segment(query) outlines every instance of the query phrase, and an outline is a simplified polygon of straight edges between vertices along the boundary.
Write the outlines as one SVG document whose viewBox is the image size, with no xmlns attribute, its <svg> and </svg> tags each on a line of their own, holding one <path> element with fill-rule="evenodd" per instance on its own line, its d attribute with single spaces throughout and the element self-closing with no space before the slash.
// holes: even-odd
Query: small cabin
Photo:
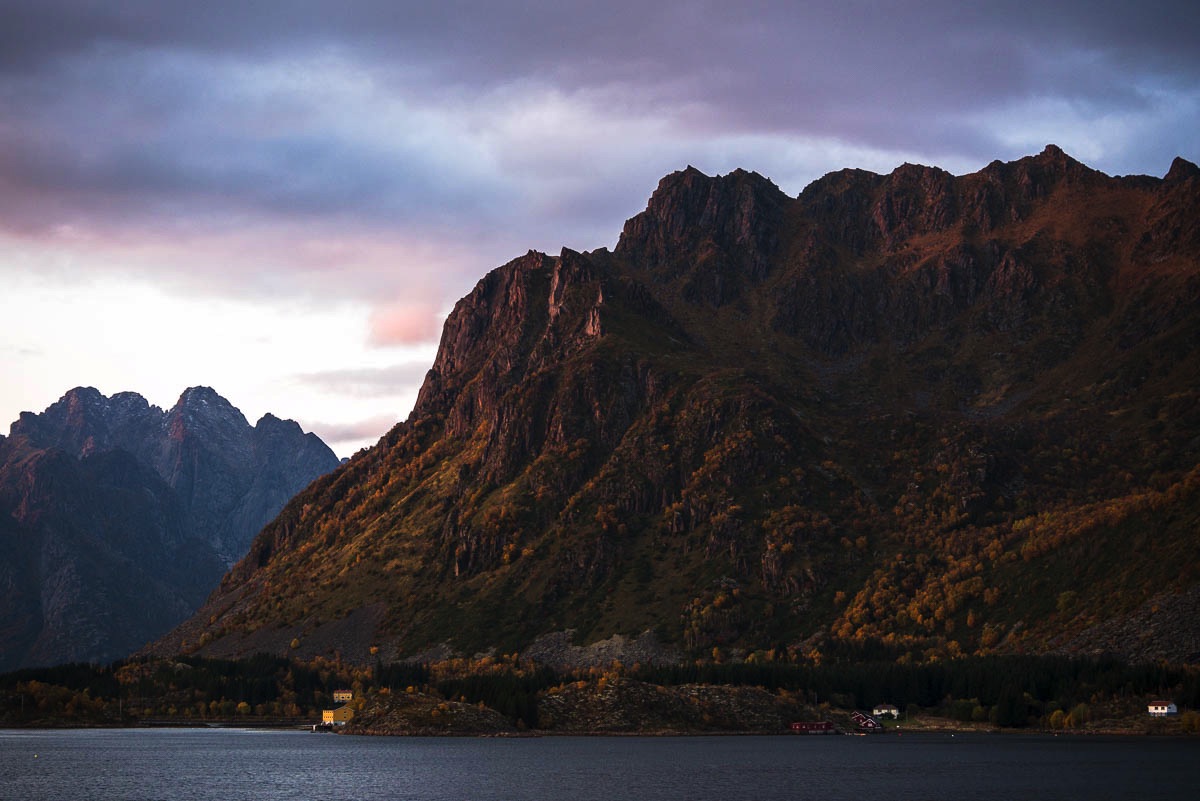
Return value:
<svg viewBox="0 0 1200 801">
<path fill-rule="evenodd" d="M 322 723 L 328 725 L 344 725 L 352 719 L 354 713 L 352 708 L 348 706 L 342 706 L 337 708 L 323 710 L 322 717 Z"/>
<path fill-rule="evenodd" d="M 898 719 L 900 713 L 898 708 L 896 706 L 889 704 L 881 704 L 875 706 L 872 711 L 873 716 L 877 718 L 881 718 L 888 715 L 894 719 Z"/>
<path fill-rule="evenodd" d="M 1148 712 L 1151 716 L 1158 717 L 1172 716 L 1178 714 L 1176 703 L 1165 701 L 1153 701 L 1148 704 Z"/>
<path fill-rule="evenodd" d="M 834 734 L 835 730 L 832 722 L 828 721 L 816 721 L 814 722 L 794 722 L 790 724 L 790 732 L 797 734 L 810 734 L 815 735 Z"/>
<path fill-rule="evenodd" d="M 342 704 L 348 703 L 353 700 L 353 692 L 350 690 L 335 690 L 333 693 L 333 699 L 335 703 Z"/>
</svg>

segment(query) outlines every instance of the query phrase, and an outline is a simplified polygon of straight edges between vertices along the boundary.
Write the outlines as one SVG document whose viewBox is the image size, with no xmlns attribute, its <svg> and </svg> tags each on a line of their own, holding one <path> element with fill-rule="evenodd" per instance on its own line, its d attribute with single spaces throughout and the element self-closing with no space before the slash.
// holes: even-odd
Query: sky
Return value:
<svg viewBox="0 0 1200 801">
<path fill-rule="evenodd" d="M 0 0 L 0 430 L 23 411 L 41 411 L 74 386 L 140 393 L 165 409 L 189 386 L 210 385 L 254 421 L 267 412 L 296 420 L 346 457 L 408 416 L 449 310 L 486 272 L 528 251 L 614 247 L 624 221 L 639 212 L 662 176 L 691 164 L 709 174 L 755 169 L 793 196 L 824 173 L 850 166 L 886 173 L 905 162 L 937 165 L 959 174 L 1038 152 L 1049 142 L 1104 173 L 1164 175 L 1176 155 L 1200 162 L 1200 5 L 1192 0 L 989 2 L 740 2 L 291 0 Z"/>
</svg>

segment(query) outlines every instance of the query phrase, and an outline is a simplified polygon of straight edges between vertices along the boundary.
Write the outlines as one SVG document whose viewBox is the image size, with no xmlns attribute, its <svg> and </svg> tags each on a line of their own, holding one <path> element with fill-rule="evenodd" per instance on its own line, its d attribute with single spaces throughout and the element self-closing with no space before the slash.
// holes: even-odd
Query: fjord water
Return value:
<svg viewBox="0 0 1200 801">
<path fill-rule="evenodd" d="M 1027 799 L 1192 799 L 1200 779 L 1200 741 L 1177 739 L 987 735 L 919 735 L 867 737 L 625 737 L 603 738 L 555 737 L 510 739 L 345 737 L 304 732 L 219 729 L 0 731 L 0 798 L 37 800 L 277 799 L 312 798 L 571 801 L 754 799 Z"/>
</svg>

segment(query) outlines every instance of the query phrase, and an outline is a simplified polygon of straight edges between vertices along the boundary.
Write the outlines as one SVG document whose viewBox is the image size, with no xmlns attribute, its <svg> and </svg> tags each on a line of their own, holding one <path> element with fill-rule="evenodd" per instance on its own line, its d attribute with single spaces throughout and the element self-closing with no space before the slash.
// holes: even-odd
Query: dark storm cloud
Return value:
<svg viewBox="0 0 1200 801">
<path fill-rule="evenodd" d="M 734 85 L 747 76 L 805 83 L 805 73 L 814 73 L 812 84 L 890 84 L 906 72 L 945 77 L 937 83 L 955 95 L 977 91 L 990 92 L 1022 81 L 1017 49 L 1028 47 L 1051 56 L 1055 50 L 1079 49 L 1103 53 L 1127 67 L 1196 76 L 1200 60 L 1194 43 L 1200 11 L 1190 2 L 996 2 L 981 4 L 943 1 L 802 3 L 796 2 L 485 2 L 400 3 L 383 1 L 162 3 L 149 2 L 41 2 L 12 12 L 0 38 L 0 50 L 8 63 L 29 65 L 105 43 L 232 52 L 275 52 L 327 42 L 375 52 L 375 58 L 433 65 L 441 76 L 473 85 L 539 73 L 573 85 L 612 80 L 669 80 L 732 71 Z"/>
</svg>

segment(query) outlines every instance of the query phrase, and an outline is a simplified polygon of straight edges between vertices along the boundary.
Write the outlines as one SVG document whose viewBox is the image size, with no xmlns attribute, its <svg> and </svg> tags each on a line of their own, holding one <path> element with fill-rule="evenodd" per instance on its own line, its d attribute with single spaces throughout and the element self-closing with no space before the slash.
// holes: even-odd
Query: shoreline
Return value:
<svg viewBox="0 0 1200 801">
<path fill-rule="evenodd" d="M 204 723 L 184 723 L 164 722 L 108 724 L 0 724 L 0 731 L 121 730 L 182 729 L 217 729 L 275 731 L 293 731 L 317 734 L 325 733 L 353 737 L 421 737 L 500 738 L 509 739 L 555 737 L 575 737 L 598 738 L 625 737 L 663 738 L 678 737 L 794 737 L 800 739 L 861 736 L 870 738 L 916 736 L 1031 736 L 1081 739 L 1102 737 L 1125 738 L 1189 739 L 1200 736 L 1189 732 L 1155 732 L 1142 729 L 1116 728 L 1065 731 L 1041 728 L 990 728 L 918 727 L 867 732 L 837 730 L 834 734 L 813 735 L 799 734 L 786 730 L 776 732 L 756 730 L 705 731 L 668 729 L 637 731 L 573 730 L 542 730 L 499 732 L 484 732 L 423 730 L 403 732 L 397 731 L 341 729 L 314 731 L 312 721 L 279 721 L 263 722 L 230 720 Z"/>
</svg>

